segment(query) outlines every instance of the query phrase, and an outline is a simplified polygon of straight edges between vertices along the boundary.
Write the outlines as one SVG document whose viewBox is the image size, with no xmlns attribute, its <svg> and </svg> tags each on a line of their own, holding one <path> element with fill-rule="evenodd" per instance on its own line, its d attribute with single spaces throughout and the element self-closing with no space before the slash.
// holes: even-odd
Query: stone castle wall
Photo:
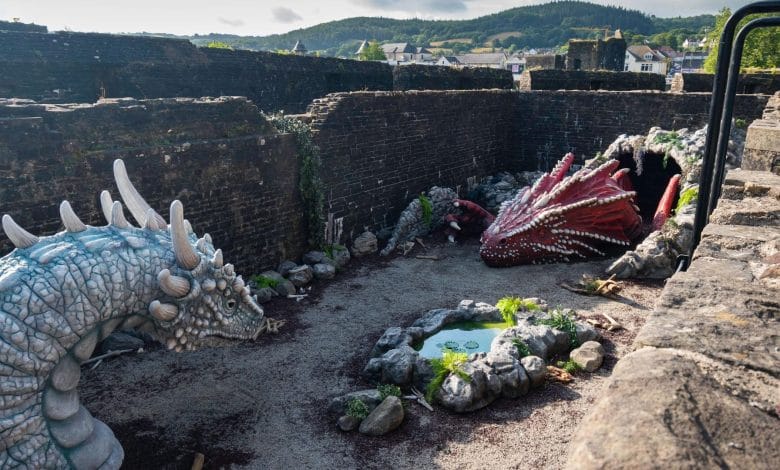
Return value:
<svg viewBox="0 0 780 470">
<path fill-rule="evenodd" d="M 542 69 L 540 70 L 527 70 L 522 73 L 519 82 L 519 90 L 605 90 L 618 91 L 641 90 L 650 90 L 665 91 L 665 80 L 664 76 L 656 74 L 631 72 L 555 70 L 551 69 Z"/>
</svg>

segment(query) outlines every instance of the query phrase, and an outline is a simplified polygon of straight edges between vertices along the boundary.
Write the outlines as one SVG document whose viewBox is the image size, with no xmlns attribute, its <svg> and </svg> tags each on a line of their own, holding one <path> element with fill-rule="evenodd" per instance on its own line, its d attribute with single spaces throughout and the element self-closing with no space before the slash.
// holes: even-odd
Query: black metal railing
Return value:
<svg viewBox="0 0 780 470">
<path fill-rule="evenodd" d="M 749 22 L 734 36 L 738 25 L 747 15 L 766 13 L 780 13 L 780 1 L 762 1 L 747 5 L 735 11 L 727 21 L 719 43 L 719 50 L 711 100 L 709 120 L 705 144 L 694 225 L 693 241 L 689 252 L 678 259 L 678 270 L 686 270 L 701 239 L 701 234 L 721 194 L 735 97 L 745 39 L 750 31 L 758 28 L 780 26 L 780 16 L 760 18 Z"/>
</svg>

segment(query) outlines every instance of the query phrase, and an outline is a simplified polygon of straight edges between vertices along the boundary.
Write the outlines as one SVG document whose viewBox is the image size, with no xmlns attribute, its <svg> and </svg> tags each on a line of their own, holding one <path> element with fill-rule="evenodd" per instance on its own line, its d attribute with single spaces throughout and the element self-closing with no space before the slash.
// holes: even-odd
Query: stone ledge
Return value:
<svg viewBox="0 0 780 470">
<path fill-rule="evenodd" d="M 606 394 L 595 406 L 571 442 L 567 468 L 585 469 L 606 468 L 771 468 L 780 460 L 780 424 L 776 409 L 767 409 L 780 384 L 777 379 L 761 376 L 745 382 L 739 379 L 745 371 L 684 352 L 664 349 L 643 348 L 619 360 Z M 762 383 L 757 387 L 750 385 L 758 381 Z"/>
</svg>

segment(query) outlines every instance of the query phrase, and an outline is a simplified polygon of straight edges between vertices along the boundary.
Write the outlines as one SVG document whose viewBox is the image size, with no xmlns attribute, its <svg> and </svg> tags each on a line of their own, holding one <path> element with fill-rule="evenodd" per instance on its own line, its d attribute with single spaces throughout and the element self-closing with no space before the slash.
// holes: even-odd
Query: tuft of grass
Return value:
<svg viewBox="0 0 780 470">
<path fill-rule="evenodd" d="M 275 288 L 279 282 L 275 279 L 270 278 L 260 275 L 255 275 L 250 279 L 254 282 L 258 289 L 267 288 L 265 287 Z"/>
<path fill-rule="evenodd" d="M 429 198 L 423 193 L 421 193 L 418 198 L 421 208 L 423 221 L 426 227 L 430 227 L 432 222 L 433 207 L 431 202 Z"/>
<path fill-rule="evenodd" d="M 698 187 L 692 187 L 685 190 L 680 194 L 677 205 L 675 211 L 676 213 L 680 211 L 684 206 L 691 204 L 698 199 Z"/>
<path fill-rule="evenodd" d="M 654 141 L 656 143 L 667 144 L 662 164 L 663 168 L 666 169 L 670 158 L 671 157 L 670 153 L 672 148 L 676 148 L 680 150 L 684 149 L 684 146 L 682 142 L 681 137 L 676 131 L 670 132 L 656 135 Z"/>
<path fill-rule="evenodd" d="M 540 310 L 539 306 L 532 301 L 510 296 L 502 297 L 497 303 L 496 306 L 501 313 L 502 317 L 507 324 L 511 326 L 516 326 L 516 321 L 515 315 L 519 309 L 530 311 Z"/>
<path fill-rule="evenodd" d="M 537 324 L 549 326 L 565 332 L 568 334 L 570 341 L 570 347 L 575 348 L 579 346 L 579 342 L 577 338 L 575 320 L 573 316 L 564 313 L 559 309 L 557 308 L 550 313 L 550 317 L 547 319 L 541 319 L 536 321 Z"/>
<path fill-rule="evenodd" d="M 397 385 L 391 384 L 380 384 L 377 388 L 380 394 L 380 401 L 384 401 L 387 397 L 391 396 L 395 396 L 400 398 L 402 396 L 401 389 Z"/>
<path fill-rule="evenodd" d="M 442 358 L 435 358 L 430 360 L 434 375 L 432 379 L 428 384 L 426 388 L 426 399 L 429 403 L 433 402 L 436 392 L 442 385 L 444 381 L 451 373 L 468 382 L 472 379 L 461 367 L 467 360 L 469 356 L 465 353 L 459 353 L 447 348 L 442 349 Z"/>
<path fill-rule="evenodd" d="M 521 340 L 517 339 L 513 339 L 512 342 L 517 349 L 519 358 L 522 358 L 531 355 L 531 352 L 527 345 Z"/>
<path fill-rule="evenodd" d="M 573 374 L 578 371 L 582 370 L 581 366 L 575 362 L 571 358 L 566 361 L 558 361 L 556 365 L 570 374 Z"/>
<path fill-rule="evenodd" d="M 746 129 L 748 126 L 746 120 L 741 118 L 736 118 L 735 121 L 735 126 L 740 129 Z"/>
<path fill-rule="evenodd" d="M 361 420 L 365 419 L 368 415 L 369 411 L 368 407 L 365 402 L 358 398 L 352 398 L 347 404 L 346 411 L 346 415 Z"/>
</svg>

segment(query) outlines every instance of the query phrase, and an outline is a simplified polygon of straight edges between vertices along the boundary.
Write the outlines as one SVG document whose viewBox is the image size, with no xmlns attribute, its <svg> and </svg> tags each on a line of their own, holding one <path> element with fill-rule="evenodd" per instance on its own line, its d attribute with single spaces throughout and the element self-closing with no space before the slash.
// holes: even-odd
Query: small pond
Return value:
<svg viewBox="0 0 780 470">
<path fill-rule="evenodd" d="M 510 326 L 503 322 L 459 322 L 447 326 L 433 335 L 427 338 L 421 343 L 415 345 L 415 349 L 419 352 L 422 357 L 430 359 L 442 357 L 442 349 L 447 348 L 459 352 L 464 352 L 470 354 L 476 352 L 486 352 L 490 350 L 492 340 L 505 329 Z"/>
</svg>

